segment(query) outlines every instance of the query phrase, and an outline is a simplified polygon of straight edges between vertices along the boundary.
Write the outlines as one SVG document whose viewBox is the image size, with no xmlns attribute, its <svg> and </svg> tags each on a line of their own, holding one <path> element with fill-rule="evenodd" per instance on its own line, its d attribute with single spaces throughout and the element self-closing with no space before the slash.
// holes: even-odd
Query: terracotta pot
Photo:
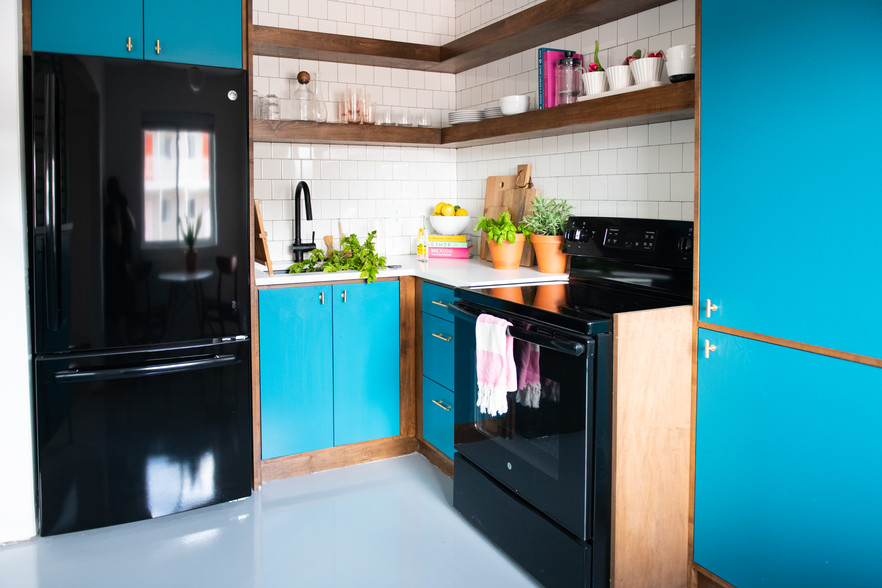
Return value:
<svg viewBox="0 0 882 588">
<path fill-rule="evenodd" d="M 185 256 L 185 261 L 186 271 L 191 273 L 195 271 L 197 256 L 197 252 L 191 249 L 186 251 Z"/>
<path fill-rule="evenodd" d="M 566 272 L 567 256 L 562 252 L 563 236 L 553 236 L 533 234 L 530 239 L 537 257 L 538 271 L 548 273 L 562 273 Z"/>
<path fill-rule="evenodd" d="M 493 267 L 496 269 L 507 270 L 518 269 L 520 262 L 525 242 L 525 236 L 521 233 L 517 233 L 515 242 L 511 243 L 504 239 L 501 245 L 496 243 L 493 239 L 488 239 L 492 260 Z"/>
</svg>

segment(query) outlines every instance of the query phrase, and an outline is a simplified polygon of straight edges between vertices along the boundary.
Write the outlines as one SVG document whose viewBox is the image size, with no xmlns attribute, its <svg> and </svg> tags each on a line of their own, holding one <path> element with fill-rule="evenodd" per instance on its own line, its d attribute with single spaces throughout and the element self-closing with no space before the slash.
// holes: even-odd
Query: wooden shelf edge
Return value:
<svg viewBox="0 0 882 588">
<path fill-rule="evenodd" d="M 601 129 L 686 119 L 694 117 L 695 92 L 693 83 L 689 81 L 594 99 L 573 104 L 481 121 L 442 129 L 441 144 L 446 147 L 462 147 L 527 139 L 566 133 L 574 133 Z"/>
<path fill-rule="evenodd" d="M 254 55 L 316 60 L 449 73 L 459 73 L 567 36 L 620 19 L 663 4 L 670 0 L 547 0 L 542 3 L 526 9 L 441 46 L 427 45 L 265 26 L 253 25 L 250 37 Z"/>
<path fill-rule="evenodd" d="M 382 40 L 363 37 L 350 36 L 254 25 L 251 34 L 252 50 L 254 55 L 293 58 L 315 59 L 316 60 L 419 70 L 428 70 L 438 65 L 440 61 L 441 47 L 435 46 Z"/>
<path fill-rule="evenodd" d="M 279 120 L 252 120 L 252 136 L 254 141 L 320 143 L 350 143 L 434 146 L 438 147 L 455 148 L 492 143 L 500 143 L 566 133 L 694 118 L 695 86 L 691 80 L 587 101 L 467 124 L 442 128 L 428 128 L 356 125 Z"/>
<path fill-rule="evenodd" d="M 260 120 L 252 120 L 252 136 L 254 141 L 321 143 L 398 144 L 402 145 L 415 144 L 441 146 L 441 129 L 437 128 L 364 125 L 333 123 L 323 123 L 283 120 Z"/>
</svg>

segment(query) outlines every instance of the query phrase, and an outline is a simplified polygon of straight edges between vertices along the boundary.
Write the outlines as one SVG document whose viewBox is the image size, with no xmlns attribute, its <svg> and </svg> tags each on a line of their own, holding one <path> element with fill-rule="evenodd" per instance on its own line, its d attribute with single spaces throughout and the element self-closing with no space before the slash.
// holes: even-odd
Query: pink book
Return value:
<svg viewBox="0 0 882 588">
<path fill-rule="evenodd" d="M 429 258 L 448 259 L 466 259 L 470 258 L 469 248 L 432 247 L 428 246 L 428 254 Z"/>
</svg>

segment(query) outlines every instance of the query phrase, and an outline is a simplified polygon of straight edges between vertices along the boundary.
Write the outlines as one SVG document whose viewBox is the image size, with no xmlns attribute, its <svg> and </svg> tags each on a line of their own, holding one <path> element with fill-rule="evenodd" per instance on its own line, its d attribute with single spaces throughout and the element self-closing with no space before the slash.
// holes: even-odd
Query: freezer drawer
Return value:
<svg viewBox="0 0 882 588">
<path fill-rule="evenodd" d="M 35 361 L 37 434 L 41 534 L 49 535 L 157 517 L 250 495 L 252 466 L 251 441 L 250 343 L 246 341 L 131 353 L 40 358 Z"/>
</svg>

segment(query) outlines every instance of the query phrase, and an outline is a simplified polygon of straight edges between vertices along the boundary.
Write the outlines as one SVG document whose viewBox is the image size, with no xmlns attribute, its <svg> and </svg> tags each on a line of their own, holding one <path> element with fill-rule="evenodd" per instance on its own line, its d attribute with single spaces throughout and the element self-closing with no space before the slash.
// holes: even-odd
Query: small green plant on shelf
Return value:
<svg viewBox="0 0 882 588">
<path fill-rule="evenodd" d="M 552 198 L 547 199 L 537 194 L 532 204 L 532 208 L 524 219 L 524 225 L 533 234 L 554 236 L 563 234 L 568 220 L 572 213 L 572 206 L 564 200 Z"/>
<path fill-rule="evenodd" d="M 375 281 L 379 270 L 386 268 L 386 257 L 378 255 L 375 249 L 374 242 L 376 231 L 372 231 L 362 244 L 355 233 L 341 238 L 340 249 L 334 249 L 326 256 L 324 252 L 318 248 L 313 250 L 307 259 L 301 262 L 295 263 L 288 268 L 288 273 L 315 272 L 332 272 L 350 270 L 360 271 L 360 278 L 365 278 L 367 283 Z"/>
<path fill-rule="evenodd" d="M 473 229 L 477 231 L 480 230 L 487 233 L 488 239 L 492 240 L 501 245 L 503 241 L 507 241 L 511 243 L 515 242 L 517 233 L 523 233 L 529 237 L 530 231 L 522 220 L 517 226 L 512 222 L 510 212 L 505 209 L 496 220 L 494 219 L 481 216 Z"/>
</svg>

